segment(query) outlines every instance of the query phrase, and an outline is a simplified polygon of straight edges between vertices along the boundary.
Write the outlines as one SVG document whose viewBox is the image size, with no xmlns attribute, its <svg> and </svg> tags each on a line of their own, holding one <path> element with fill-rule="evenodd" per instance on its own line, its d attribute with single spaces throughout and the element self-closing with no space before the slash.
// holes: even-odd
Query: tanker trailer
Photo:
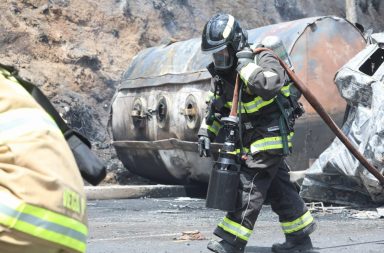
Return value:
<svg viewBox="0 0 384 253">
<path fill-rule="evenodd" d="M 112 100 L 111 113 L 112 142 L 119 158 L 127 169 L 134 173 L 160 183 L 183 184 L 196 182 L 207 183 L 213 163 L 221 146 L 220 141 L 212 144 L 213 157 L 201 158 L 197 151 L 197 132 L 205 112 L 206 105 L 205 101 L 210 87 L 210 75 L 206 69 L 211 60 L 211 56 L 202 54 L 200 48 L 200 37 L 188 40 L 145 49 L 135 56 L 123 77 Z M 257 42 L 270 35 L 279 37 L 285 45 L 296 73 L 308 86 L 339 126 L 342 124 L 347 103 L 341 97 L 333 81 L 336 71 L 366 46 L 366 41 L 358 29 L 346 20 L 338 17 L 325 16 L 302 19 L 248 30 L 249 43 Z M 292 170 L 305 170 L 329 145 L 335 136 L 324 123 L 305 99 L 301 98 L 306 113 L 296 121 L 293 154 L 289 157 L 288 162 Z"/>
</svg>

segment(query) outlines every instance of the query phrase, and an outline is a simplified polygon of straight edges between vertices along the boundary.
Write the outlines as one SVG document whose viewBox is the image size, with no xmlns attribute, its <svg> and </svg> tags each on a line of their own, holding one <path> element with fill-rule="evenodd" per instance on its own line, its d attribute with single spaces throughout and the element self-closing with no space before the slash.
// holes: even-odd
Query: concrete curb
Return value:
<svg viewBox="0 0 384 253">
<path fill-rule="evenodd" d="M 189 192 L 197 191 L 201 191 L 200 186 L 191 186 L 169 185 L 140 185 L 130 186 L 113 185 L 109 186 L 85 186 L 85 190 L 88 201 L 89 200 L 120 199 L 144 198 L 142 197 L 151 198 L 178 197 L 185 197 L 191 194 Z"/>
</svg>

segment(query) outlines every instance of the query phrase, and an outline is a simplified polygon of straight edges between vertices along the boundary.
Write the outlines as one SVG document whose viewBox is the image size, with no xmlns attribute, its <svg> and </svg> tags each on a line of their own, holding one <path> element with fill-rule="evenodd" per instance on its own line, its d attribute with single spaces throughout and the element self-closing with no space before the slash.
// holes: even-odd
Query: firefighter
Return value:
<svg viewBox="0 0 384 253">
<path fill-rule="evenodd" d="M 86 199 L 83 187 L 83 182 L 74 158 L 63 135 L 54 121 L 37 103 L 27 91 L 20 85 L 21 81 L 11 68 L 0 65 L 0 252 L 5 253 L 57 253 L 74 253 L 85 252 L 86 246 L 87 229 L 86 214 Z"/>
<path fill-rule="evenodd" d="M 208 244 L 208 249 L 218 253 L 233 252 L 238 253 L 243 252 L 263 204 L 266 200 L 270 203 L 273 211 L 277 213 L 286 239 L 283 244 L 275 244 L 271 247 L 273 252 L 299 252 L 312 249 L 312 243 L 309 234 L 315 230 L 316 226 L 313 218 L 300 197 L 294 185 L 289 180 L 289 169 L 284 158 L 291 152 L 294 120 L 296 108 L 293 93 L 294 89 L 285 71 L 276 58 L 269 52 L 263 52 L 256 54 L 248 48 L 247 34 L 233 16 L 226 14 L 216 14 L 206 24 L 203 31 L 201 48 L 203 52 L 212 54 L 213 62 L 207 67 L 212 75 L 212 87 L 207 114 L 198 132 L 198 141 L 200 156 L 210 156 L 210 143 L 218 134 L 221 126 L 220 117 L 227 117 L 230 111 L 236 78 L 239 74 L 242 89 L 238 114 L 241 112 L 241 133 L 238 149 L 241 166 L 238 203 L 236 211 L 228 213 L 215 229 L 214 234 L 219 237 L 220 241 L 211 240 Z"/>
</svg>

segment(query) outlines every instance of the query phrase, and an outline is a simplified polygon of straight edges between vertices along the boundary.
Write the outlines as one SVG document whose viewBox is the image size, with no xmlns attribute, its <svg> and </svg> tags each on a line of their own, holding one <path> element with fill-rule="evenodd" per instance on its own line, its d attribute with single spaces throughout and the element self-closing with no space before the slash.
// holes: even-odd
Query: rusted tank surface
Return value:
<svg viewBox="0 0 384 253">
<path fill-rule="evenodd" d="M 202 54 L 200 50 L 200 38 L 189 40 L 147 49 L 140 52 L 134 59 L 125 73 L 112 101 L 112 122 L 113 144 L 121 161 L 132 172 L 162 183 L 208 182 L 214 158 L 199 158 L 197 151 L 197 133 L 205 111 L 205 98 L 210 87 L 210 75 L 205 68 L 211 59 L 209 55 Z M 269 35 L 279 36 L 285 45 L 297 74 L 310 88 L 337 123 L 341 126 L 346 104 L 339 94 L 333 80 L 336 71 L 351 58 L 365 47 L 366 43 L 364 38 L 357 28 L 345 20 L 337 17 L 314 17 L 248 30 L 249 42 L 254 43 Z M 293 170 L 305 170 L 331 142 L 334 136 L 306 101 L 302 98 L 306 114 L 297 121 L 294 142 L 294 151 L 288 161 Z M 214 157 L 221 144 L 213 144 Z"/>
</svg>

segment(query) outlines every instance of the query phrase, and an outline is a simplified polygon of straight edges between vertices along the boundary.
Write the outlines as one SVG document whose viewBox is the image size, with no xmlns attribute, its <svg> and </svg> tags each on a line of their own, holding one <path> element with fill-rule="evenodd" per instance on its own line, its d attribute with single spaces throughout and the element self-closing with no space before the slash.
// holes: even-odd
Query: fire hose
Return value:
<svg viewBox="0 0 384 253">
<path fill-rule="evenodd" d="M 286 71 L 288 75 L 299 90 L 309 103 L 315 110 L 323 120 L 340 140 L 346 147 L 374 177 L 376 177 L 383 187 L 384 185 L 384 177 L 375 167 L 371 165 L 365 157 L 359 152 L 340 129 L 328 114 L 318 100 L 313 94 L 307 87 L 287 65 L 284 61 L 277 56 L 275 54 L 271 49 L 265 48 L 257 48 L 252 51 L 255 53 L 259 53 L 263 51 L 268 51 L 272 53 Z M 235 93 L 232 106 L 237 110 L 237 102 L 238 96 L 235 102 Z M 236 82 L 238 88 L 238 79 L 237 77 Z"/>
<path fill-rule="evenodd" d="M 239 74 L 237 74 L 236 79 L 234 90 L 234 92 L 232 100 L 232 105 L 231 110 L 229 116 L 236 117 L 237 117 L 238 102 L 239 90 Z"/>
</svg>

